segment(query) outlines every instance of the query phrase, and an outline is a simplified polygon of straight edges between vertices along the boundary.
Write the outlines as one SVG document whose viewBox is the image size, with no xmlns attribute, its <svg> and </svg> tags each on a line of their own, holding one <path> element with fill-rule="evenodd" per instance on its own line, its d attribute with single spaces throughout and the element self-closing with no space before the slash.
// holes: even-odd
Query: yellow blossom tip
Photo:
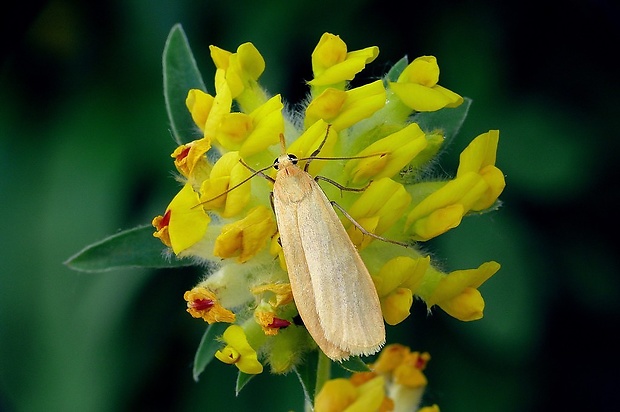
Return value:
<svg viewBox="0 0 620 412">
<path fill-rule="evenodd" d="M 389 84 L 390 88 L 404 104 L 416 111 L 421 112 L 435 111 L 445 107 L 457 107 L 463 102 L 463 98 L 459 95 L 437 84 L 439 77 L 439 68 L 435 56 L 422 56 L 417 58 L 404 69 L 397 81 Z"/>
<path fill-rule="evenodd" d="M 222 337 L 227 346 L 216 352 L 215 357 L 221 361 L 228 364 L 234 364 L 242 372 L 248 374 L 260 374 L 263 370 L 263 366 L 257 359 L 256 351 L 252 348 L 248 342 L 243 328 L 237 325 L 232 325 L 227 328 Z"/>
<path fill-rule="evenodd" d="M 200 204 L 198 196 L 194 191 L 190 184 L 186 184 L 181 190 L 173 199 L 167 209 L 163 217 L 157 217 L 152 221 L 157 231 L 154 235 L 161 239 L 163 243 L 172 247 L 174 253 L 178 255 L 192 246 L 202 239 L 206 232 L 210 219 L 201 207 L 195 207 Z"/>
<path fill-rule="evenodd" d="M 242 263 L 247 261 L 258 253 L 267 243 L 277 229 L 273 214 L 267 207 L 261 205 L 254 208 L 249 211 L 246 217 L 233 223 L 223 226 L 220 234 L 215 240 L 215 244 L 213 252 L 214 255 L 222 258 L 238 257 L 238 261 Z"/>
<path fill-rule="evenodd" d="M 217 322 L 225 322 L 230 323 L 234 322 L 236 317 L 234 313 L 220 305 L 216 295 L 211 291 L 203 287 L 196 287 L 190 291 L 185 292 L 184 298 L 187 302 L 187 312 L 191 314 L 193 318 L 201 318 L 210 324 Z"/>
</svg>

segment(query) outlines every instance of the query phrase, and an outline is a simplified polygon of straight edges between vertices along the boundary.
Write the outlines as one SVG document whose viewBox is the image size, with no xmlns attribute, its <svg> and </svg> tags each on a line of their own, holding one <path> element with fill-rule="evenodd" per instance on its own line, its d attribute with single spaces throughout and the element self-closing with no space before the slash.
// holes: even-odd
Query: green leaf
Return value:
<svg viewBox="0 0 620 412">
<path fill-rule="evenodd" d="M 236 396 L 238 396 L 241 391 L 246 384 L 256 375 L 251 374 L 247 374 L 240 371 L 238 374 L 236 384 Z"/>
<path fill-rule="evenodd" d="M 221 336 L 229 325 L 228 323 L 218 322 L 208 326 L 202 338 L 195 355 L 193 369 L 193 377 L 196 382 L 199 380 L 199 376 L 213 359 L 216 351 L 220 349 L 222 345 L 217 339 L 218 336 Z"/>
<path fill-rule="evenodd" d="M 464 102 L 459 106 L 455 108 L 446 108 L 433 112 L 420 112 L 415 115 L 412 120 L 419 125 L 422 130 L 426 133 L 431 133 L 439 131 L 444 135 L 445 139 L 443 145 L 445 148 L 457 134 L 465 120 L 472 102 L 471 98 L 464 98 Z"/>
<path fill-rule="evenodd" d="M 309 404 L 313 404 L 313 401 L 315 393 L 317 374 L 317 367 L 318 365 L 316 352 L 312 352 L 300 366 L 296 366 L 294 370 L 301 384 L 304 394 L 305 399 Z"/>
<path fill-rule="evenodd" d="M 71 269 L 84 272 L 103 272 L 123 268 L 139 267 L 154 268 L 167 268 L 189 266 L 195 264 L 192 260 L 179 260 L 174 257 L 168 258 L 163 254 L 164 248 L 160 241 L 153 237 L 153 226 L 145 225 L 123 231 L 88 246 L 64 262 Z"/>
<path fill-rule="evenodd" d="M 193 135 L 197 129 L 185 104 L 185 100 L 190 89 L 199 89 L 206 92 L 206 88 L 189 45 L 187 38 L 180 24 L 176 24 L 171 30 L 165 44 L 162 61 L 163 69 L 163 81 L 165 102 L 174 139 L 179 144 L 193 140 Z"/>
<path fill-rule="evenodd" d="M 398 62 L 393 65 L 385 76 L 384 81 L 389 82 L 397 82 L 398 78 L 402 72 L 407 66 L 409 64 L 407 56 L 405 56 L 398 61 Z"/>
<path fill-rule="evenodd" d="M 355 356 L 341 362 L 336 362 L 339 366 L 348 371 L 353 373 L 358 372 L 366 372 L 371 371 L 369 367 L 359 356 Z"/>
</svg>

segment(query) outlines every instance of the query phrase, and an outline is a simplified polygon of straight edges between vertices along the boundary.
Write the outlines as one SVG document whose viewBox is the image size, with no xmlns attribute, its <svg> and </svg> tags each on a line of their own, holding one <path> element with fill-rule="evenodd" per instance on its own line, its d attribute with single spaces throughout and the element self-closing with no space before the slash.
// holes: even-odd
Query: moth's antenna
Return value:
<svg viewBox="0 0 620 412">
<path fill-rule="evenodd" d="M 328 124 L 327 126 L 325 135 L 323 139 L 318 147 L 307 159 L 307 161 L 304 167 L 304 171 L 306 171 L 307 172 L 311 161 L 316 158 L 316 157 L 320 152 L 325 144 L 328 137 L 331 126 L 331 124 Z"/>
<path fill-rule="evenodd" d="M 268 166 L 258 170 L 255 170 L 249 166 L 244 162 L 240 158 L 240 162 L 253 173 L 251 175 L 235 185 L 231 187 L 225 191 L 214 197 L 201 202 L 192 207 L 193 208 L 200 206 L 216 199 L 224 195 L 237 188 L 251 179 L 257 175 L 260 175 L 270 180 L 274 180 L 268 176 L 264 175 L 263 172 L 273 167 L 274 166 Z"/>
</svg>

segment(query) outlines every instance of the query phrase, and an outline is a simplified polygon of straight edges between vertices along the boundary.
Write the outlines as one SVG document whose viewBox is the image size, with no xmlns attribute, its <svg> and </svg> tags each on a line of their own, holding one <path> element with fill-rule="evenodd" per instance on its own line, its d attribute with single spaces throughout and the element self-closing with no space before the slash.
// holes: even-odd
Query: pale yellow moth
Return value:
<svg viewBox="0 0 620 412">
<path fill-rule="evenodd" d="M 258 174 L 274 182 L 272 198 L 282 248 L 295 303 L 306 328 L 321 350 L 331 359 L 339 361 L 357 355 L 368 355 L 378 352 L 385 342 L 385 328 L 378 296 L 369 272 L 335 212 L 332 204 L 310 174 L 298 167 L 296 156 L 285 152 L 284 136 L 281 136 L 282 154 L 274 162 L 273 166 L 277 171 L 275 180 L 262 173 L 270 167 L 255 170 L 243 163 L 247 167 L 253 171 L 253 175 L 227 190 L 223 195 Z M 324 144 L 324 140 L 312 157 L 299 160 L 328 159 L 315 157 Z"/>
<path fill-rule="evenodd" d="M 346 232 L 331 203 L 311 175 L 297 166 L 297 159 L 294 155 L 282 154 L 274 163 L 277 173 L 273 188 L 273 204 L 282 247 L 294 299 L 299 313 L 308 331 L 323 352 L 332 360 L 342 360 L 354 355 L 369 355 L 377 352 L 385 342 L 385 328 L 378 296 L 370 275 L 358 252 Z"/>
</svg>

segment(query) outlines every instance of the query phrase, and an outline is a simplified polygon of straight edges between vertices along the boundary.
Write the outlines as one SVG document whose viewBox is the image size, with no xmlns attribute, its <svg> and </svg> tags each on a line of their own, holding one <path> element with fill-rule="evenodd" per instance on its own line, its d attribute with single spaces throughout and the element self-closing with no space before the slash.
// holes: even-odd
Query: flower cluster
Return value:
<svg viewBox="0 0 620 412">
<path fill-rule="evenodd" d="M 379 298 L 383 318 L 388 325 L 396 325 L 408 317 L 415 295 L 430 308 L 436 305 L 455 318 L 468 322 L 483 317 L 484 301 L 477 288 L 500 269 L 498 262 L 485 262 L 477 268 L 444 273 L 416 245 L 458 226 L 464 216 L 495 208 L 505 184 L 502 172 L 495 165 L 499 131 L 491 130 L 479 135 L 462 151 L 457 172 L 453 178 L 425 179 L 446 138 L 444 129 L 425 130 L 415 121 L 418 115 L 440 110 L 452 110 L 465 102 L 461 96 L 439 85 L 439 67 L 434 56 L 422 56 L 391 70 L 385 78 L 352 89 L 349 82 L 379 55 L 377 46 L 350 52 L 341 37 L 325 32 L 312 54 L 313 79 L 308 82 L 310 92 L 307 104 L 289 113 L 279 95 L 270 96 L 257 82 L 266 67 L 264 59 L 252 43 L 244 43 L 233 53 L 211 45 L 211 55 L 216 67 L 214 95 L 198 89 L 189 90 L 185 102 L 199 132 L 195 140 L 177 147 L 171 155 L 183 185 L 164 213 L 153 220 L 155 235 L 179 258 L 192 258 L 217 267 L 185 295 L 188 313 L 209 323 L 224 322 L 232 323 L 222 337 L 223 343 L 215 357 L 247 374 L 259 374 L 268 363 L 273 373 L 286 373 L 301 362 L 303 354 L 317 347 L 299 319 L 286 272 L 286 257 L 279 242 L 277 224 L 270 202 L 271 182 L 253 174 L 252 169 L 266 169 L 281 152 L 280 136 L 285 136 L 287 151 L 301 159 L 310 157 L 320 147 L 320 157 L 336 157 L 341 160 L 314 160 L 307 171 L 313 176 L 320 175 L 343 186 L 364 189 L 344 192 L 338 185 L 322 184 L 324 192 L 347 212 L 341 221 L 372 277 Z M 389 379 L 381 374 L 365 383 L 370 391 L 375 379 Z M 274 172 L 263 171 L 262 177 L 274 177 Z M 352 220 L 365 229 L 361 232 Z M 383 242 L 377 236 L 394 242 Z"/>
<path fill-rule="evenodd" d="M 353 373 L 349 379 L 340 378 L 327 381 L 317 395 L 314 410 L 318 412 L 328 412 L 378 411 L 382 412 L 399 411 L 439 412 L 439 407 L 435 405 L 419 408 L 424 391 L 427 385 L 427 380 L 423 372 L 430 358 L 429 353 L 411 352 L 408 347 L 397 344 L 392 344 L 385 347 L 374 364 L 370 365 L 371 371 Z"/>
</svg>

